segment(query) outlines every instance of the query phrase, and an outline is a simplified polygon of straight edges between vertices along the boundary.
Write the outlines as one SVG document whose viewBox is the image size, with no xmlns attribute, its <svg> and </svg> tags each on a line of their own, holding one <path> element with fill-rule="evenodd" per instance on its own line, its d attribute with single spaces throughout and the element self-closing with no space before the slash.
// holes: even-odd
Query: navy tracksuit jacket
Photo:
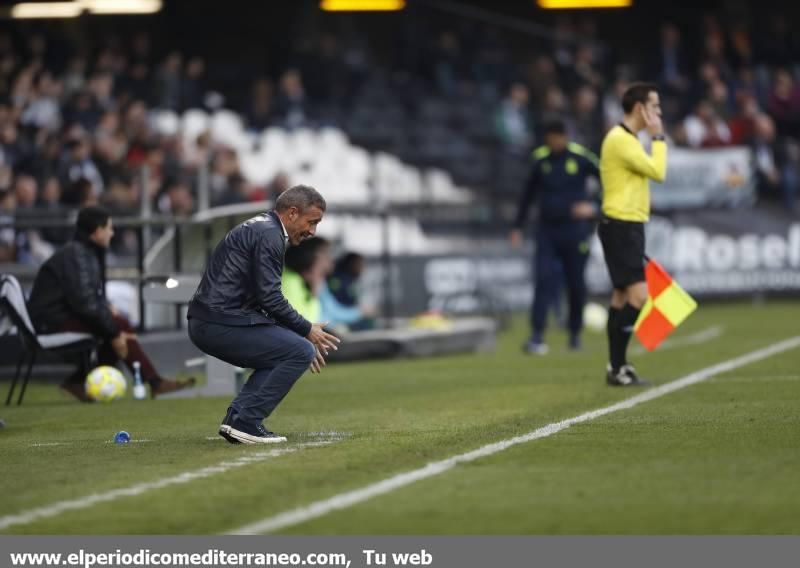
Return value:
<svg viewBox="0 0 800 568">
<path fill-rule="evenodd" d="M 548 307 L 553 306 L 557 300 L 563 281 L 567 284 L 570 313 L 568 326 L 571 334 L 578 334 L 582 327 L 583 306 L 586 300 L 586 289 L 584 271 L 589 251 L 589 240 L 594 228 L 594 221 L 573 219 L 571 213 L 573 205 L 582 201 L 598 201 L 588 196 L 586 186 L 587 177 L 599 178 L 598 161 L 594 154 L 578 144 L 570 143 L 564 152 L 553 153 L 548 146 L 542 146 L 533 152 L 534 161 L 528 181 L 521 197 L 515 224 L 515 228 L 522 228 L 527 218 L 530 206 L 534 201 L 538 201 L 539 218 L 535 233 L 536 251 L 534 264 L 535 274 L 535 293 L 531 316 L 531 323 L 535 335 L 541 336 L 545 327 Z"/>
</svg>

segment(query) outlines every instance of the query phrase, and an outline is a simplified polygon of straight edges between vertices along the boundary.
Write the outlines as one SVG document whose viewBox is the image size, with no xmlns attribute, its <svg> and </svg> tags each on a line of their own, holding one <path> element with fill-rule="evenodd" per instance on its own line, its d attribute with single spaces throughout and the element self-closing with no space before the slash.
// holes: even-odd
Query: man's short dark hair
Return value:
<svg viewBox="0 0 800 568">
<path fill-rule="evenodd" d="M 566 125 L 564 121 L 560 119 L 554 119 L 545 123 L 543 129 L 543 133 L 545 136 L 551 134 L 563 135 L 567 133 Z"/>
<path fill-rule="evenodd" d="M 87 201 L 92 196 L 93 190 L 93 185 L 91 181 L 85 178 L 81 177 L 70 184 L 62 196 L 62 202 L 67 205 L 79 206 Z"/>
<path fill-rule="evenodd" d="M 277 199 L 275 205 L 275 211 L 280 212 L 286 211 L 292 207 L 296 207 L 301 213 L 314 205 L 323 211 L 326 209 L 326 201 L 317 190 L 310 186 L 302 185 L 296 185 L 283 192 Z"/>
<path fill-rule="evenodd" d="M 334 269 L 334 273 L 346 272 L 352 275 L 357 275 L 359 267 L 363 266 L 364 260 L 364 256 L 358 253 L 352 252 L 347 252 L 336 261 Z"/>
<path fill-rule="evenodd" d="M 78 233 L 87 236 L 92 235 L 97 228 L 106 226 L 111 216 L 108 210 L 99 206 L 90 206 L 81 209 L 78 214 L 76 224 L 76 229 Z"/>
<path fill-rule="evenodd" d="M 651 92 L 658 92 L 658 86 L 652 83 L 637 82 L 630 85 L 623 94 L 622 103 L 623 111 L 627 114 L 633 111 L 633 109 L 636 103 L 646 103 Z"/>
</svg>

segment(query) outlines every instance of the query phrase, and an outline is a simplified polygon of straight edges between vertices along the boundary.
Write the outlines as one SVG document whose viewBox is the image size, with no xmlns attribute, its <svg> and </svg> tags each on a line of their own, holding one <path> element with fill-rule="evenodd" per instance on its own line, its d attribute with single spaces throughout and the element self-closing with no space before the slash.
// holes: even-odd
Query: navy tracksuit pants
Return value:
<svg viewBox="0 0 800 568">
<path fill-rule="evenodd" d="M 577 228 L 574 224 L 568 223 L 563 225 L 540 226 L 536 236 L 536 250 L 534 263 L 535 279 L 534 300 L 531 312 L 531 324 L 535 336 L 540 338 L 545 330 L 548 311 L 559 299 L 561 290 L 566 286 L 569 309 L 568 329 L 572 335 L 577 335 L 583 327 L 583 311 L 587 296 L 584 272 L 589 253 L 589 232 L 582 227 Z"/>
</svg>

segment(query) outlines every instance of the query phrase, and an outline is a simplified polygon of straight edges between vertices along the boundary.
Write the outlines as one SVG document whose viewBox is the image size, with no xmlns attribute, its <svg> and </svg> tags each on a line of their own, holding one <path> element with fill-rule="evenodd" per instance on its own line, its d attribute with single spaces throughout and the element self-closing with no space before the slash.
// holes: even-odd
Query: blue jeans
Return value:
<svg viewBox="0 0 800 568">
<path fill-rule="evenodd" d="M 204 321 L 196 318 L 190 318 L 188 326 L 190 339 L 202 351 L 234 366 L 255 369 L 239 394 L 230 405 L 244 422 L 259 423 L 270 415 L 291 389 L 294 384 L 309 367 L 315 356 L 315 348 L 311 342 L 292 331 L 276 325 L 231 326 Z"/>
</svg>

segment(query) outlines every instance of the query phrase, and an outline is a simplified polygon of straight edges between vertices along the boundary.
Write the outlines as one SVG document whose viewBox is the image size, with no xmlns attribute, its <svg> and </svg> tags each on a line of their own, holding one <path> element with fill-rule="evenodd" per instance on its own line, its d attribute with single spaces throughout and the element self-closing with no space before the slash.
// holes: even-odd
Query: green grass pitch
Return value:
<svg viewBox="0 0 800 568">
<path fill-rule="evenodd" d="M 522 355 L 520 347 L 528 331 L 523 317 L 499 337 L 496 353 L 416 360 L 332 365 L 320 375 L 305 375 L 267 425 L 290 439 L 283 447 L 230 446 L 215 435 L 228 401 L 221 399 L 137 401 L 128 399 L 110 404 L 81 405 L 62 396 L 54 386 L 33 383 L 22 407 L 0 407 L 8 426 L 0 432 L 0 523 L 43 507 L 52 513 L 7 525 L 0 532 L 26 534 L 218 534 L 495 442 L 631 397 L 642 391 L 606 387 L 604 380 L 605 334 L 586 333 L 583 352 L 568 353 L 563 332 L 550 333 L 551 354 L 544 357 Z M 290 534 L 800 534 L 800 347 L 710 378 L 699 384 L 455 468 L 359 504 L 282 530 Z M 660 384 L 800 334 L 800 303 L 703 305 L 675 334 L 675 338 L 706 337 L 701 343 L 674 343 L 671 348 L 631 357 L 642 375 Z M 129 430 L 135 442 L 124 446 L 111 443 L 115 431 Z M 48 507 L 65 502 L 84 504 L 53 513 Z M 85 506 L 91 495 L 107 497 Z M 109 491 L 138 487 L 129 493 Z"/>
</svg>

